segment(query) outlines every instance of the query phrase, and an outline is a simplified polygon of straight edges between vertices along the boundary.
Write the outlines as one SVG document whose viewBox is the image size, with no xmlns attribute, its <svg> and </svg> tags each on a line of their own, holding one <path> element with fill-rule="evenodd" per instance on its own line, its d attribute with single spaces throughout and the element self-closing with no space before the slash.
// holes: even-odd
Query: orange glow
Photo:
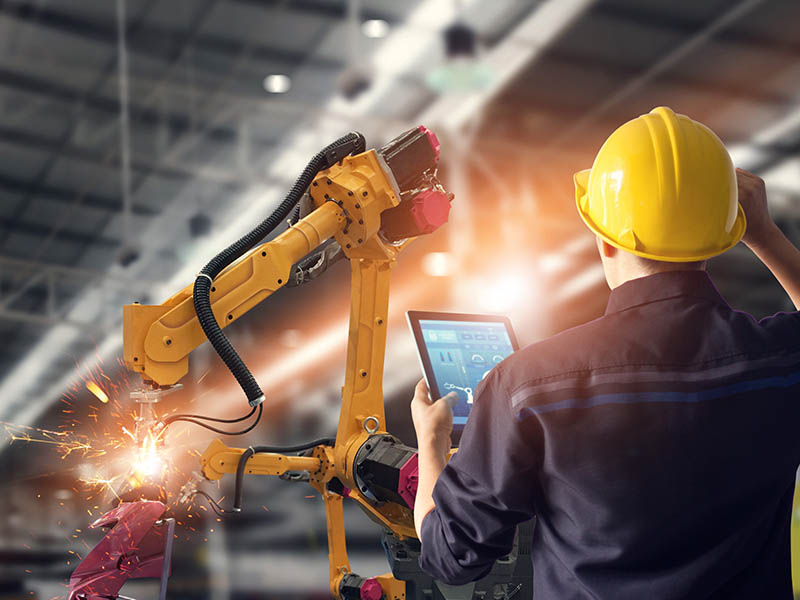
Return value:
<svg viewBox="0 0 800 600">
<path fill-rule="evenodd" d="M 109 398 L 105 391 L 96 383 L 90 380 L 86 382 L 86 389 L 96 396 L 102 403 L 109 403 Z"/>
<path fill-rule="evenodd" d="M 137 485 L 142 483 L 146 480 L 159 479 L 165 467 L 158 445 L 158 438 L 153 434 L 149 434 L 148 437 L 137 451 L 134 461 L 131 476 L 129 479 L 132 485 Z"/>
</svg>

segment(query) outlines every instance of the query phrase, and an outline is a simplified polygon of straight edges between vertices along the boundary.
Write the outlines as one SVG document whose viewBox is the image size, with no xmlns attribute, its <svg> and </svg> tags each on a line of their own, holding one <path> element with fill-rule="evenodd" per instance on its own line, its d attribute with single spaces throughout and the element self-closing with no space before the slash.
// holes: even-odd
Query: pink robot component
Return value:
<svg viewBox="0 0 800 600">
<path fill-rule="evenodd" d="M 161 519 L 166 507 L 160 501 L 143 501 L 123 502 L 91 524 L 92 528 L 107 527 L 111 530 L 80 563 L 70 578 L 68 600 L 106 600 L 118 598 L 120 589 L 129 578 L 161 578 L 160 600 L 165 600 L 166 585 L 170 572 L 170 562 L 175 523 L 173 519 Z"/>
</svg>

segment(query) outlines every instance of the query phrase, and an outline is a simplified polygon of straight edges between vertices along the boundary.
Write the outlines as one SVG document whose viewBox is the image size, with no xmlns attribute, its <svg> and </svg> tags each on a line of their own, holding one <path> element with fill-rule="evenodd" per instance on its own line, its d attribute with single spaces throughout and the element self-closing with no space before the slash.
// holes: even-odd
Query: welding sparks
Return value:
<svg viewBox="0 0 800 600">
<path fill-rule="evenodd" d="M 144 445 L 139 449 L 133 469 L 133 479 L 140 483 L 147 479 L 156 478 L 160 475 L 164 468 L 164 463 L 160 455 L 156 439 L 146 440 Z"/>
<path fill-rule="evenodd" d="M 60 399 L 62 422 L 52 430 L 0 421 L 0 442 L 32 444 L 45 444 L 64 461 L 50 473 L 35 475 L 42 478 L 74 471 L 75 483 L 70 488 L 80 502 L 97 502 L 92 508 L 86 508 L 89 516 L 104 512 L 107 505 L 139 498 L 159 498 L 166 502 L 177 499 L 169 484 L 187 480 L 190 476 L 181 461 L 189 446 L 194 445 L 194 440 L 176 444 L 177 436 L 172 437 L 169 448 L 165 447 L 163 440 L 165 430 L 160 425 L 159 416 L 148 404 L 146 412 L 140 403 L 131 402 L 127 392 L 132 386 L 124 370 L 110 377 L 103 372 L 102 365 L 98 364 L 76 380 Z M 199 515 L 205 514 L 206 509 L 192 503 L 188 506 Z M 37 498 L 46 497 L 38 493 Z"/>
<path fill-rule="evenodd" d="M 98 384 L 91 380 L 86 382 L 86 389 L 96 396 L 102 403 L 109 403 L 109 398 L 105 391 L 101 388 Z"/>
<path fill-rule="evenodd" d="M 118 501 L 120 497 L 115 488 L 118 482 L 116 480 L 120 479 L 120 475 L 109 479 L 97 478 L 82 478 L 81 481 L 89 486 L 101 488 L 104 491 L 109 491 Z"/>
<path fill-rule="evenodd" d="M 87 457 L 98 457 L 106 454 L 104 449 L 96 448 L 90 444 L 87 438 L 67 432 L 60 432 L 39 428 L 19 425 L 5 422 L 0 423 L 8 435 L 10 443 L 18 442 L 27 443 L 37 443 L 55 446 L 60 451 L 62 460 L 74 453 Z"/>
</svg>

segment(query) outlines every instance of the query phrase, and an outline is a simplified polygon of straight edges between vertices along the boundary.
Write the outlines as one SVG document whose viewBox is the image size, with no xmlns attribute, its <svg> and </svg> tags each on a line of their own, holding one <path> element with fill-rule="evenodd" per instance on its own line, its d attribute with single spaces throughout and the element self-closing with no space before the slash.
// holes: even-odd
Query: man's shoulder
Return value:
<svg viewBox="0 0 800 600">
<path fill-rule="evenodd" d="M 523 347 L 499 364 L 507 390 L 513 391 L 513 388 L 538 382 L 544 383 L 556 379 L 577 376 L 601 365 L 615 363 L 615 348 L 619 348 L 618 344 L 609 343 L 609 335 L 615 326 L 615 315 L 605 315 L 583 324 L 571 328 Z"/>
</svg>

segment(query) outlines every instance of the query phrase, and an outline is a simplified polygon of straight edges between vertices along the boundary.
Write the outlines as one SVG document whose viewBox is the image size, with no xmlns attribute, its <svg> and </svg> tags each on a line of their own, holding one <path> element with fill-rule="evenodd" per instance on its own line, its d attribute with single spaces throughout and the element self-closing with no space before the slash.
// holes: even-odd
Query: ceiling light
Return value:
<svg viewBox="0 0 800 600">
<path fill-rule="evenodd" d="M 281 74 L 273 74 L 266 76 L 263 82 L 263 87 L 267 92 L 279 94 L 288 92 L 291 87 L 291 80 L 288 76 Z"/>
<path fill-rule="evenodd" d="M 389 26 L 385 20 L 379 19 L 371 19 L 363 22 L 362 25 L 362 32 L 366 37 L 375 39 L 380 38 L 384 38 L 388 34 Z"/>
</svg>

